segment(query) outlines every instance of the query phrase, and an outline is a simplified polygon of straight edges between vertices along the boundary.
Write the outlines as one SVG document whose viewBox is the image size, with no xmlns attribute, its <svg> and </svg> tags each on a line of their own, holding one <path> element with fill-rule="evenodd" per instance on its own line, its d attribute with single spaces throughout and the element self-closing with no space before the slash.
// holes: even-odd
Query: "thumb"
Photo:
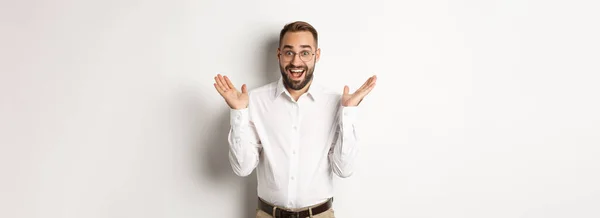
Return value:
<svg viewBox="0 0 600 218">
<path fill-rule="evenodd" d="M 242 93 L 247 93 L 247 89 L 246 84 L 243 84 L 241 90 L 242 88 Z"/>
<path fill-rule="evenodd" d="M 349 93 L 349 87 L 346 85 L 345 84 L 343 94 L 345 95 Z"/>
</svg>

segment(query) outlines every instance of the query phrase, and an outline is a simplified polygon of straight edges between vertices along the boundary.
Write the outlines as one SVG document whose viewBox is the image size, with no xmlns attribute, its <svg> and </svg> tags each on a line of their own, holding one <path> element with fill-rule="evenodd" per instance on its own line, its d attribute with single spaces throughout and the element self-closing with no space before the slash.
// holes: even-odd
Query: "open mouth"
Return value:
<svg viewBox="0 0 600 218">
<path fill-rule="evenodd" d="M 305 72 L 305 69 L 288 69 L 288 72 L 291 78 L 295 80 L 298 80 L 302 78 Z"/>
</svg>

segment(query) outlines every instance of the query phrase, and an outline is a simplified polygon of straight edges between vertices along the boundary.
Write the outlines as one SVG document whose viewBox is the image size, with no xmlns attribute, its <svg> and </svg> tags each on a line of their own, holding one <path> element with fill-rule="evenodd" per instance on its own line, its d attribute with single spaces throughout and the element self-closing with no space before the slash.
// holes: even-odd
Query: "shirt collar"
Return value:
<svg viewBox="0 0 600 218">
<path fill-rule="evenodd" d="M 318 84 L 316 84 L 315 80 L 315 76 L 313 75 L 312 81 L 306 93 L 314 102 L 318 97 L 316 97 L 320 92 L 321 90 Z M 278 98 L 281 94 L 285 93 L 289 97 L 291 98 L 291 95 L 285 87 L 282 76 L 281 75 L 278 81 L 274 98 Z"/>
</svg>

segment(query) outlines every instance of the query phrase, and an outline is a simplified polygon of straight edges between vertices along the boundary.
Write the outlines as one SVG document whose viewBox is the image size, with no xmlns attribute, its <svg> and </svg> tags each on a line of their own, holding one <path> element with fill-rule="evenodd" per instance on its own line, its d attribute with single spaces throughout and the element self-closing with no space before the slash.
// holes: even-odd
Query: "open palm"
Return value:
<svg viewBox="0 0 600 218">
<path fill-rule="evenodd" d="M 215 82 L 214 84 L 215 88 L 224 99 L 231 109 L 243 109 L 248 107 L 249 98 L 247 88 L 244 83 L 241 88 L 241 92 L 237 90 L 233 84 L 227 76 L 223 76 L 219 74 L 215 78 Z"/>
<path fill-rule="evenodd" d="M 362 86 L 353 93 L 351 95 L 349 92 L 349 87 L 345 85 L 342 99 L 342 105 L 347 107 L 350 106 L 357 106 L 363 99 L 375 86 L 377 77 L 375 75 L 371 77 L 362 85 Z"/>
</svg>

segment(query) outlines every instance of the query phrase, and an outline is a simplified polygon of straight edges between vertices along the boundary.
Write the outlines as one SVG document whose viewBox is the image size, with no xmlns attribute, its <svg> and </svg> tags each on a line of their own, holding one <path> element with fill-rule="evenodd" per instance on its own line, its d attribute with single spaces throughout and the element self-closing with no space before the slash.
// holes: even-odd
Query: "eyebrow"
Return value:
<svg viewBox="0 0 600 218">
<path fill-rule="evenodd" d="M 301 48 L 308 48 L 312 49 L 312 46 L 308 45 L 300 45 Z M 287 48 L 291 49 L 294 47 L 290 45 L 284 45 L 283 49 L 284 47 L 284 49 Z"/>
</svg>

